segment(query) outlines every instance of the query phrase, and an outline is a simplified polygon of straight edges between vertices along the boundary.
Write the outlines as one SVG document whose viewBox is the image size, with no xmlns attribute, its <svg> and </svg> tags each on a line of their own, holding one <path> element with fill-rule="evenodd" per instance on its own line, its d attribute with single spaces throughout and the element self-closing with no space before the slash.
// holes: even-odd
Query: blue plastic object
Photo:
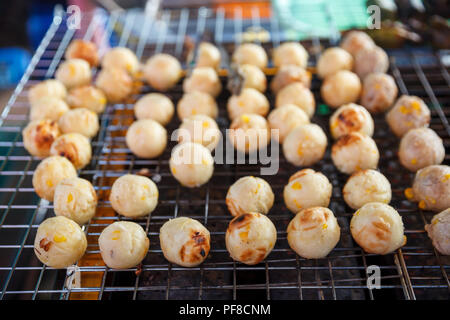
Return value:
<svg viewBox="0 0 450 320">
<path fill-rule="evenodd" d="M 2 89 L 9 88 L 14 86 L 18 83 L 25 71 L 31 59 L 30 53 L 26 50 L 22 48 L 16 47 L 7 47 L 5 48 L 0 48 L 0 88 Z"/>
</svg>

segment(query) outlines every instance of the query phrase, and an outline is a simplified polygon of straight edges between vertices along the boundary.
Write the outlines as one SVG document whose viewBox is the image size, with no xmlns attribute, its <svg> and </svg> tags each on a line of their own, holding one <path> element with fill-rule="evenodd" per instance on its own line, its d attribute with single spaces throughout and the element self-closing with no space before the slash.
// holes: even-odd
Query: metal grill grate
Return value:
<svg viewBox="0 0 450 320">
<path fill-rule="evenodd" d="M 215 41 L 223 44 L 230 53 L 239 41 L 238 35 L 249 26 L 260 26 L 270 31 L 270 41 L 263 44 L 268 51 L 282 41 L 291 40 L 275 18 L 261 18 L 256 6 L 250 20 L 243 20 L 238 8 L 231 17 L 222 10 L 164 10 L 158 16 L 158 22 L 146 18 L 143 11 L 133 11 L 107 16 L 100 12 L 83 16 L 81 31 L 68 30 L 64 18 L 54 20 L 23 78 L 0 117 L 0 279 L 2 299 L 238 299 L 246 298 L 279 299 L 367 299 L 386 298 L 409 299 L 448 299 L 450 295 L 450 258 L 439 255 L 433 248 L 424 230 L 424 224 L 430 221 L 433 213 L 421 211 L 403 198 L 403 190 L 411 184 L 413 175 L 402 168 L 396 159 L 397 139 L 393 138 L 382 116 L 375 117 L 375 140 L 381 152 L 380 169 L 391 181 L 393 193 L 392 205 L 403 215 L 408 243 L 405 247 L 385 256 L 366 254 L 353 241 L 349 232 L 349 222 L 352 213 L 341 198 L 341 189 L 348 177 L 336 171 L 331 161 L 329 147 L 324 159 L 313 167 L 327 175 L 334 187 L 330 208 L 336 215 L 342 230 L 341 241 L 327 259 L 307 260 L 298 257 L 288 247 L 285 230 L 292 216 L 283 204 L 282 190 L 290 175 L 298 170 L 280 157 L 280 172 L 275 176 L 266 176 L 277 196 L 270 217 L 278 229 L 278 241 L 273 251 L 263 263 L 252 267 L 233 262 L 226 251 L 224 236 L 230 217 L 224 201 L 228 186 L 241 176 L 259 174 L 259 165 L 216 165 L 214 176 L 208 184 L 198 189 L 192 190 L 180 187 L 170 174 L 168 161 L 174 142 L 170 142 L 165 153 L 157 160 L 136 159 L 126 147 L 123 135 L 133 120 L 132 104 L 109 104 L 101 117 L 101 130 L 92 143 L 93 155 L 91 164 L 78 173 L 92 182 L 99 196 L 98 214 L 84 227 L 89 243 L 85 257 L 78 264 L 78 270 L 75 274 L 81 278 L 81 287 L 67 286 L 68 272 L 43 266 L 33 254 L 33 241 L 38 225 L 45 219 L 54 215 L 52 205 L 39 199 L 32 189 L 31 178 L 40 159 L 32 157 L 24 150 L 20 132 L 27 123 L 29 106 L 26 95 L 31 85 L 54 74 L 68 44 L 74 37 L 88 39 L 96 37 L 106 44 L 128 46 L 144 61 L 155 52 L 166 52 L 182 58 L 185 35 L 194 36 L 206 30 L 213 32 Z M 127 172 L 137 172 L 143 168 L 149 169 L 160 190 L 160 202 L 155 212 L 145 219 L 135 220 L 145 228 L 150 239 L 150 250 L 140 270 L 112 270 L 103 266 L 96 240 L 104 227 L 118 219 L 107 200 L 113 180 Z M 447 120 L 450 114 L 449 68 L 442 64 L 439 52 L 411 49 L 390 51 L 391 69 L 401 93 L 418 95 L 432 108 L 431 126 L 444 140 L 446 151 L 445 163 L 449 164 L 450 127 Z M 170 264 L 164 258 L 159 246 L 158 230 L 165 221 L 176 216 L 187 216 L 200 220 L 212 232 L 211 254 L 201 266 L 187 269 Z M 380 291 L 366 288 L 368 265 L 380 265 L 382 278 Z M 302 42 L 312 55 L 313 65 L 322 49 L 335 43 L 312 36 L 310 40 Z M 229 93 L 224 90 L 218 98 L 220 113 L 218 122 L 223 132 L 229 125 L 226 113 L 226 103 Z M 183 93 L 179 84 L 167 94 L 176 103 Z M 327 131 L 328 116 L 316 115 L 313 120 Z M 319 81 L 313 78 L 312 89 L 320 106 Z M 175 118 L 168 128 L 169 134 L 178 127 L 179 121 Z M 141 94 L 149 92 L 151 88 L 144 86 Z M 268 92 L 269 101 L 273 102 L 273 96 Z"/>
</svg>

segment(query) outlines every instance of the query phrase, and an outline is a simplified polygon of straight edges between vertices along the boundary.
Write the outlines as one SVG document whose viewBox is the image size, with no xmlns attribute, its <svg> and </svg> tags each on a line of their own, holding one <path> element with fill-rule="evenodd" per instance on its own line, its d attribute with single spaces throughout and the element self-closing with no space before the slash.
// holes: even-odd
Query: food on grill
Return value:
<svg viewBox="0 0 450 320">
<path fill-rule="evenodd" d="M 98 49 L 95 43 L 79 39 L 74 39 L 68 46 L 65 52 L 65 60 L 74 59 L 82 59 L 88 62 L 92 68 L 98 66 L 99 62 Z"/>
<path fill-rule="evenodd" d="M 250 43 L 244 43 L 236 48 L 232 55 L 232 62 L 233 62 L 239 65 L 245 64 L 249 64 L 254 65 L 261 69 L 267 66 L 268 60 L 267 54 L 262 46 L 256 44 Z"/>
<path fill-rule="evenodd" d="M 178 102 L 177 107 L 177 111 L 178 117 L 182 120 L 187 117 L 198 114 L 203 114 L 215 119 L 218 114 L 218 107 L 216 102 L 214 98 L 210 95 L 204 92 L 194 91 L 195 92 L 187 93 L 183 94 L 182 98 Z"/>
<path fill-rule="evenodd" d="M 325 50 L 320 57 L 317 64 L 317 72 L 319 77 L 323 79 L 341 70 L 347 70 L 351 71 L 353 67 L 353 59 L 352 55 L 345 50 L 341 48 L 337 47 L 333 47 Z"/>
<path fill-rule="evenodd" d="M 283 65 L 296 65 L 306 69 L 308 61 L 308 53 L 304 47 L 300 43 L 296 42 L 286 42 L 277 47 L 273 51 L 273 63 L 275 67 L 280 67 Z"/>
<path fill-rule="evenodd" d="M 52 97 L 48 96 L 40 99 L 35 103 L 32 106 L 30 110 L 30 121 L 47 119 L 57 121 L 63 114 L 69 110 L 69 107 L 65 101 L 60 98 Z"/>
<path fill-rule="evenodd" d="M 63 84 L 59 81 L 54 79 L 47 79 L 49 80 L 42 81 L 32 86 L 29 91 L 28 95 L 28 99 L 32 107 L 41 99 L 47 97 L 54 98 L 65 99 L 67 95 L 67 90 Z"/>
<path fill-rule="evenodd" d="M 132 268 L 140 264 L 147 254 L 150 242 L 146 234 L 146 233 L 140 225 L 134 222 L 124 221 L 119 221 L 111 224 L 104 229 L 101 233 L 98 240 L 101 255 L 104 262 L 109 268 L 120 269 L 125 269 Z"/>
<path fill-rule="evenodd" d="M 57 122 L 49 119 L 42 120 L 36 120 L 31 122 L 24 128 L 22 132 L 24 148 L 28 151 L 31 155 L 39 157 L 46 157 L 50 155 L 50 149 L 51 145 L 56 138 L 60 135 L 60 130 Z"/>
<path fill-rule="evenodd" d="M 178 130 L 177 137 L 179 143 L 186 142 L 191 142 L 200 143 L 211 151 L 215 149 L 221 138 L 221 133 L 217 124 L 215 120 L 205 115 L 199 115 L 194 115 L 184 118 Z"/>
<path fill-rule="evenodd" d="M 90 110 L 99 114 L 103 112 L 105 109 L 107 101 L 106 96 L 101 90 L 91 85 L 74 88 L 70 91 L 67 97 L 67 102 L 71 108 L 86 108 Z"/>
<path fill-rule="evenodd" d="M 327 138 L 321 127 L 316 124 L 305 124 L 297 127 L 288 134 L 283 143 L 283 153 L 287 161 L 296 166 L 310 166 L 322 159 L 326 150 L 327 144 Z"/>
<path fill-rule="evenodd" d="M 132 93 L 133 89 L 133 80 L 129 74 L 125 70 L 118 68 L 107 68 L 100 71 L 96 79 L 96 86 L 103 91 L 106 97 L 109 102 L 116 103 L 120 102 L 124 100 Z"/>
<path fill-rule="evenodd" d="M 264 214 L 268 214 L 274 203 L 274 194 L 269 184 L 262 178 L 250 176 L 246 176 L 239 179 L 229 187 L 226 197 L 226 204 L 231 215 L 238 216 L 250 212 L 256 212 Z"/>
<path fill-rule="evenodd" d="M 155 158 L 161 155 L 165 150 L 167 143 L 167 132 L 165 128 L 156 121 L 149 119 L 142 119 L 134 122 L 132 124 L 128 129 L 126 135 L 126 143 L 128 147 L 132 152 L 132 153 L 141 158 Z"/>
<path fill-rule="evenodd" d="M 390 108 L 394 102 L 397 96 L 398 90 L 395 82 L 392 76 L 384 73 L 371 73 L 365 77 L 363 82 L 363 86 L 360 103 L 370 112 L 374 114 L 384 112 Z"/>
<path fill-rule="evenodd" d="M 419 170 L 416 173 L 412 188 L 405 189 L 405 196 L 411 201 L 417 202 L 420 209 L 425 210 L 429 210 L 437 212 L 450 208 L 450 167 L 447 165 L 432 165 Z"/>
<path fill-rule="evenodd" d="M 321 91 L 321 95 L 325 102 L 332 108 L 336 108 L 348 103 L 357 102 L 360 96 L 361 92 L 361 82 L 357 75 L 351 71 L 345 70 L 341 70 L 327 77 L 323 82 L 320 91 Z"/>
<path fill-rule="evenodd" d="M 398 155 L 400 163 L 409 170 L 414 172 L 430 165 L 436 165 L 442 163 L 445 157 L 445 150 L 442 139 L 431 129 L 423 127 L 409 130 L 402 138 L 400 143 Z"/>
<path fill-rule="evenodd" d="M 208 42 L 201 42 L 198 48 L 198 54 L 196 63 L 196 67 L 209 67 L 215 69 L 219 69 L 221 61 L 221 54 L 218 48 L 212 44 Z"/>
<path fill-rule="evenodd" d="M 219 78 L 214 68 L 206 67 L 196 67 L 188 77 L 184 79 L 183 84 L 183 92 L 188 93 L 198 91 L 210 94 L 211 96 L 215 97 L 222 91 L 222 86 Z"/>
<path fill-rule="evenodd" d="M 84 108 L 79 108 L 70 110 L 65 113 L 59 118 L 58 123 L 60 128 L 63 133 L 79 133 L 89 138 L 94 137 L 97 133 L 99 129 L 99 120 L 98 115 L 94 112 L 88 109 Z"/>
<path fill-rule="evenodd" d="M 157 205 L 159 194 L 156 184 L 150 179 L 144 176 L 130 174 L 126 174 L 114 181 L 109 198 L 112 208 L 119 214 L 127 217 L 134 218 L 145 216 L 153 212 Z"/>
<path fill-rule="evenodd" d="M 392 195 L 390 183 L 383 174 L 375 170 L 368 169 L 358 171 L 352 174 L 344 186 L 342 192 L 344 199 L 348 206 L 355 210 L 358 209 L 367 203 L 374 202 L 379 202 L 388 204 L 391 200 Z"/>
<path fill-rule="evenodd" d="M 326 257 L 332 251 L 339 241 L 340 237 L 340 228 L 336 218 L 330 209 L 316 206 L 316 207 L 307 208 L 300 211 L 295 216 L 290 222 L 287 229 L 287 239 L 290 247 L 300 256 L 307 259 L 318 259 Z"/>
<path fill-rule="evenodd" d="M 404 234 L 404 228 L 401 216 L 392 206 L 378 202 L 374 202 L 366 204 L 356 211 L 352 217 L 350 225 L 350 230 L 353 238 L 367 253 L 382 254 L 387 254 L 394 251 L 407 243 Z"/>
<path fill-rule="evenodd" d="M 296 105 L 302 109 L 310 117 L 312 117 L 315 111 L 315 101 L 314 96 L 311 91 L 300 82 L 295 82 L 286 86 L 277 93 L 276 98 L 275 104 L 276 108 L 280 107 L 287 104 L 292 104 Z"/>
<path fill-rule="evenodd" d="M 291 212 L 296 213 L 303 209 L 319 206 L 328 207 L 332 192 L 332 186 L 327 177 L 320 172 L 317 172 L 311 169 L 302 169 L 293 174 L 289 179 L 288 184 L 284 187 L 283 196 L 285 205 Z"/>
<path fill-rule="evenodd" d="M 252 88 L 257 90 L 261 92 L 265 92 L 267 84 L 266 76 L 262 70 L 255 66 L 250 64 L 244 64 L 239 66 L 239 71 L 243 77 L 243 81 L 242 88 Z"/>
<path fill-rule="evenodd" d="M 171 100 L 166 96 L 162 94 L 158 93 L 150 93 L 143 96 L 135 103 L 134 108 L 134 114 L 138 120 L 143 119 L 150 119 L 154 120 L 158 122 L 164 126 L 168 124 L 171 120 L 174 114 L 174 106 Z"/>
<path fill-rule="evenodd" d="M 392 109 L 387 113 L 386 118 L 391 130 L 399 137 L 403 136 L 408 131 L 415 128 L 424 127 L 428 127 L 430 120 L 430 111 L 425 103 L 418 97 L 414 96 L 402 95 L 397 101 Z"/>
<path fill-rule="evenodd" d="M 360 31 L 351 31 L 346 34 L 342 40 L 340 45 L 343 49 L 347 51 L 354 57 L 360 50 L 367 48 L 371 48 L 375 46 L 375 44 L 371 37 L 364 32 Z"/>
<path fill-rule="evenodd" d="M 441 254 L 446 255 L 450 255 L 450 208 L 448 208 L 433 217 L 430 224 L 425 225 L 425 230 L 427 231 L 428 235 L 432 240 L 433 245 Z"/>
<path fill-rule="evenodd" d="M 268 122 L 271 129 L 272 138 L 279 142 L 279 143 L 283 143 L 287 135 L 294 129 L 300 125 L 306 124 L 310 123 L 309 117 L 302 109 L 295 105 L 291 104 L 287 104 L 282 106 L 271 111 L 268 117 Z M 278 130 L 275 133 L 274 130 Z"/>
<path fill-rule="evenodd" d="M 353 103 L 349 103 L 338 108 L 333 114 L 330 118 L 329 124 L 330 126 L 330 131 L 334 139 L 337 139 L 342 136 L 351 132 L 359 132 L 366 135 L 371 136 L 373 135 L 374 127 L 374 122 L 369 112 L 363 107 L 359 105 Z"/>
<path fill-rule="evenodd" d="M 91 81 L 92 76 L 90 66 L 88 62 L 84 60 L 80 59 L 71 59 L 63 62 L 59 65 L 55 73 L 55 78 L 63 83 L 68 89 L 85 85 L 88 85 Z"/>
<path fill-rule="evenodd" d="M 87 246 L 87 240 L 85 234 L 77 223 L 63 216 L 58 216 L 46 219 L 39 225 L 34 242 L 34 252 L 39 260 L 46 265 L 55 268 L 66 268 L 76 263 L 85 253 Z"/>
<path fill-rule="evenodd" d="M 53 142 L 49 153 L 53 156 L 62 156 L 66 158 L 73 164 L 76 169 L 80 169 L 85 167 L 90 161 L 92 156 L 92 150 L 91 145 L 89 139 L 85 136 L 79 133 L 67 133 L 60 136 Z"/>
<path fill-rule="evenodd" d="M 46 158 L 39 163 L 34 172 L 32 180 L 32 184 L 35 191 L 40 197 L 48 201 L 52 202 L 54 195 L 54 191 L 59 182 L 60 182 L 64 179 L 77 177 L 77 173 L 75 168 L 71 162 L 64 157 L 58 156 L 51 156 Z"/>
<path fill-rule="evenodd" d="M 135 75 L 139 69 L 140 65 L 139 61 L 134 52 L 129 49 L 125 47 L 116 47 L 106 52 L 102 59 L 101 64 L 103 69 L 112 68 L 118 68 L 123 70 L 127 72 L 131 75 Z"/>
<path fill-rule="evenodd" d="M 288 85 L 294 82 L 298 82 L 302 83 L 305 87 L 310 88 L 311 82 L 311 73 L 305 69 L 296 65 L 282 65 L 278 70 L 276 74 L 273 78 L 270 85 L 271 90 L 276 94 L 282 89 Z"/>
<path fill-rule="evenodd" d="M 144 67 L 144 75 L 147 81 L 151 86 L 157 90 L 162 91 L 166 91 L 176 85 L 176 84 L 180 79 L 182 75 L 182 68 L 178 60 L 174 57 L 170 55 L 166 54 L 157 54 L 148 59 Z"/>
<path fill-rule="evenodd" d="M 231 120 L 235 119 L 243 114 L 251 113 L 258 114 L 262 116 L 266 116 L 268 114 L 270 106 L 268 100 L 264 94 L 257 90 L 252 88 L 245 88 L 241 90 L 240 95 L 233 95 L 228 99 L 227 106 L 228 115 Z"/>
<path fill-rule="evenodd" d="M 228 133 L 230 141 L 236 150 L 245 153 L 251 153 L 267 146 L 270 140 L 270 130 L 266 119 L 258 114 L 250 114 L 243 114 L 233 120 L 230 126 Z"/>
<path fill-rule="evenodd" d="M 388 71 L 389 65 L 389 58 L 386 52 L 381 48 L 377 46 L 362 49 L 357 52 L 354 57 L 354 71 L 363 81 L 366 76 L 372 73 L 384 73 Z"/>
<path fill-rule="evenodd" d="M 208 256 L 210 249 L 210 233 L 199 221 L 186 217 L 178 217 L 180 218 L 171 219 L 163 224 L 160 230 L 160 236 L 159 234 L 161 248 L 165 258 L 172 263 L 186 267 L 193 267 L 202 263 Z"/>
<path fill-rule="evenodd" d="M 87 180 L 77 177 L 62 180 L 56 187 L 54 195 L 54 211 L 56 216 L 64 216 L 72 220 L 81 225 L 86 223 L 96 214 L 97 200 L 97 195 L 91 183 Z"/>
<path fill-rule="evenodd" d="M 254 265 L 264 260 L 272 250 L 277 239 L 277 232 L 275 227 L 271 220 L 266 215 L 258 213 L 250 212 L 238 216 L 231 220 L 227 229 L 225 238 L 226 242 L 226 247 L 232 259 L 248 265 Z"/>
<path fill-rule="evenodd" d="M 173 148 L 171 157 L 169 163 L 172 174 L 181 185 L 191 188 L 198 187 L 208 182 L 212 176 L 214 169 L 214 160 L 210 153 L 209 149 L 198 143 L 188 142 L 184 142 Z"/>
</svg>

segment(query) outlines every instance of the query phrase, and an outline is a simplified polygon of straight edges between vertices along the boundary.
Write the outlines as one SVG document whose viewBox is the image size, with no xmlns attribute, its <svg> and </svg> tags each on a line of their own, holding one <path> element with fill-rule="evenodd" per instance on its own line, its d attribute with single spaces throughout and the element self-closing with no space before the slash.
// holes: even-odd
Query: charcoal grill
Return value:
<svg viewBox="0 0 450 320">
<path fill-rule="evenodd" d="M 364 253 L 349 235 L 349 222 L 353 211 L 344 204 L 341 191 L 347 177 L 336 170 L 330 159 L 331 137 L 325 158 L 313 167 L 327 175 L 334 187 L 330 207 L 337 217 L 342 230 L 341 241 L 326 259 L 308 260 L 300 258 L 288 247 L 285 230 L 292 215 L 283 204 L 282 190 L 290 175 L 298 170 L 280 156 L 280 170 L 276 176 L 264 176 L 270 183 L 277 197 L 269 216 L 277 227 L 278 240 L 273 251 L 265 261 L 255 266 L 248 266 L 232 261 L 225 248 L 225 231 L 231 217 L 225 206 L 226 189 L 237 179 L 246 175 L 259 175 L 260 165 L 216 165 L 214 176 L 208 184 L 197 189 L 187 189 L 180 186 L 170 174 L 168 162 L 174 142 L 170 142 L 167 149 L 158 160 L 137 159 L 127 148 L 124 139 L 126 130 L 133 120 L 133 104 L 109 104 L 100 119 L 101 127 L 98 136 L 92 140 L 93 156 L 90 165 L 80 171 L 80 176 L 91 181 L 99 196 L 98 214 L 84 228 L 89 244 L 85 255 L 74 270 L 58 270 L 42 265 L 33 254 L 33 242 L 38 225 L 45 219 L 54 215 L 52 205 L 42 200 L 34 193 L 31 181 L 33 172 L 40 160 L 31 156 L 24 150 L 21 133 L 28 120 L 29 105 L 27 95 L 30 86 L 53 75 L 64 54 L 65 49 L 73 38 L 91 39 L 96 36 L 105 43 L 130 47 L 143 62 L 155 52 L 166 52 L 180 59 L 185 57 L 185 36 L 197 36 L 206 30 L 212 32 L 215 43 L 223 45 L 229 54 L 241 40 L 240 34 L 250 26 L 263 28 L 270 33 L 270 41 L 262 43 L 268 52 L 283 41 L 292 40 L 274 15 L 269 18 L 260 16 L 259 7 L 251 9 L 251 19 L 244 19 L 239 7 L 233 11 L 202 9 L 163 10 L 157 14 L 158 20 L 144 19 L 145 11 L 133 10 L 107 15 L 100 10 L 82 16 L 82 31 L 68 29 L 65 15 L 57 15 L 36 52 L 26 72 L 1 115 L 0 128 L 0 299 L 247 299 L 450 299 L 450 257 L 441 256 L 433 247 L 424 230 L 424 225 L 431 221 L 432 213 L 420 210 L 404 198 L 403 191 L 412 183 L 413 175 L 402 168 L 396 158 L 398 139 L 391 134 L 382 116 L 375 116 L 375 140 L 381 152 L 379 169 L 391 181 L 393 194 L 392 204 L 403 217 L 409 243 L 393 253 L 383 256 Z M 160 189 L 160 205 L 151 216 L 136 220 L 146 231 L 150 239 L 150 250 L 141 267 L 123 270 L 115 270 L 104 267 L 96 240 L 103 228 L 113 222 L 125 218 L 116 216 L 107 199 L 113 180 L 126 173 L 135 173 L 146 168 Z M 445 163 L 449 164 L 450 127 L 448 121 L 450 110 L 449 67 L 443 64 L 447 51 L 436 52 L 426 48 L 405 48 L 390 51 L 390 72 L 395 78 L 401 94 L 418 95 L 431 107 L 431 127 L 444 141 L 446 150 Z M 177 216 L 187 216 L 200 220 L 212 232 L 212 251 L 203 265 L 192 268 L 182 268 L 165 261 L 159 246 L 158 232 L 164 221 Z M 301 43 L 311 52 L 310 66 L 314 66 L 321 51 L 337 42 L 312 35 Z M 314 76 L 311 87 L 320 109 L 312 119 L 328 132 L 328 116 L 319 94 L 320 82 Z M 369 265 L 378 265 L 381 271 L 381 289 L 371 289 L 366 286 Z M 229 94 L 225 89 L 218 98 L 220 112 L 218 123 L 224 134 L 229 124 L 226 112 L 226 102 Z M 167 94 L 176 102 L 183 95 L 180 83 Z M 179 119 L 174 119 L 168 128 L 169 134 L 179 126 Z M 274 71 L 269 65 L 267 72 L 269 82 Z M 144 86 L 139 96 L 152 90 Z M 274 97 L 269 91 L 267 95 L 273 106 Z M 226 77 L 222 72 L 221 77 L 225 88 Z M 330 29 L 335 26 L 330 16 Z"/>
</svg>

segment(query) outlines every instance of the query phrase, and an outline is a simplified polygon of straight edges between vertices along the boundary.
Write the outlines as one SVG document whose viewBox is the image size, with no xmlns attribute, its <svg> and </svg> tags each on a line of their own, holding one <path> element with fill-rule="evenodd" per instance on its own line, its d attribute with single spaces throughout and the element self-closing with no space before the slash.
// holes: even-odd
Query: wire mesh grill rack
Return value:
<svg viewBox="0 0 450 320">
<path fill-rule="evenodd" d="M 230 217 L 224 201 L 228 186 L 241 176 L 259 174 L 260 165 L 216 165 L 214 176 L 208 184 L 198 189 L 182 188 L 170 174 L 168 161 L 174 142 L 170 142 L 161 158 L 154 160 L 137 159 L 126 147 L 124 135 L 133 118 L 133 103 L 108 105 L 100 119 L 101 127 L 98 136 L 92 140 L 93 154 L 91 164 L 79 172 L 80 176 L 90 180 L 98 193 L 99 205 L 97 214 L 84 228 L 89 242 L 87 252 L 74 270 L 58 270 L 42 265 L 33 254 L 33 241 L 38 225 L 45 219 L 54 215 L 52 205 L 40 199 L 34 192 L 31 182 L 33 171 L 41 159 L 30 156 L 23 147 L 21 131 L 28 121 L 27 91 L 35 82 L 52 77 L 71 38 L 99 39 L 106 44 L 126 46 L 134 50 L 143 61 L 156 52 L 170 53 L 181 59 L 185 53 L 184 40 L 186 35 L 195 36 L 209 29 L 217 43 L 223 44 L 230 53 L 239 41 L 241 32 L 250 26 L 262 27 L 270 32 L 270 40 L 262 44 L 269 51 L 283 41 L 291 40 L 274 16 L 262 19 L 256 6 L 246 21 L 238 8 L 231 14 L 222 10 L 164 10 L 157 15 L 158 20 L 146 19 L 144 11 L 128 11 L 107 16 L 101 12 L 83 15 L 81 30 L 68 30 L 65 17 L 56 17 L 33 58 L 25 75 L 13 94 L 0 119 L 0 271 L 1 299 L 241 299 L 249 298 L 274 299 L 450 299 L 450 257 L 441 256 L 433 247 L 424 230 L 424 225 L 431 220 L 432 213 L 420 210 L 403 198 L 403 190 L 411 184 L 413 175 L 402 168 L 396 158 L 397 140 L 390 132 L 382 116 L 375 117 L 375 140 L 381 152 L 379 169 L 391 181 L 393 194 L 392 204 L 402 215 L 408 239 L 406 246 L 386 256 L 367 254 L 353 241 L 349 232 L 349 222 L 353 211 L 342 201 L 341 190 L 347 177 L 336 170 L 331 163 L 329 145 L 325 158 L 312 168 L 325 173 L 333 184 L 333 193 L 330 207 L 337 217 L 342 230 L 341 241 L 326 259 L 308 260 L 300 258 L 288 247 L 285 230 L 292 216 L 283 204 L 282 190 L 290 175 L 298 170 L 280 156 L 280 170 L 276 176 L 266 176 L 277 198 L 269 216 L 277 227 L 278 240 L 273 251 L 265 261 L 255 266 L 248 266 L 232 261 L 226 250 L 224 236 Z M 148 169 L 160 192 L 160 203 L 151 216 L 135 221 L 142 225 L 150 239 L 150 250 L 141 267 L 124 270 L 115 270 L 105 267 L 99 254 L 97 239 L 103 227 L 119 219 L 108 203 L 108 193 L 114 179 L 126 173 Z M 394 76 L 401 93 L 419 96 L 431 107 L 431 127 L 443 138 L 446 150 L 445 164 L 449 163 L 450 127 L 448 121 L 450 111 L 449 68 L 443 65 L 441 57 L 448 53 L 409 49 L 390 51 L 390 73 Z M 192 268 L 183 268 L 166 262 L 159 247 L 158 230 L 164 222 L 176 216 L 187 216 L 200 220 L 211 232 L 212 239 L 210 256 L 202 265 Z M 335 44 L 332 40 L 313 37 L 302 42 L 311 54 L 310 64 L 314 65 L 322 49 Z M 366 286 L 368 265 L 378 265 L 381 271 L 381 289 L 370 289 Z M 220 111 L 218 122 L 223 132 L 229 124 L 225 109 L 229 93 L 224 90 L 218 98 Z M 328 132 L 328 115 L 315 115 L 313 120 Z M 179 84 L 167 94 L 176 103 L 183 93 Z M 319 81 L 313 77 L 312 90 L 320 106 Z M 169 135 L 180 123 L 175 118 L 168 128 Z M 152 90 L 144 86 L 140 95 Z M 274 97 L 268 92 L 271 103 Z"/>
</svg>

